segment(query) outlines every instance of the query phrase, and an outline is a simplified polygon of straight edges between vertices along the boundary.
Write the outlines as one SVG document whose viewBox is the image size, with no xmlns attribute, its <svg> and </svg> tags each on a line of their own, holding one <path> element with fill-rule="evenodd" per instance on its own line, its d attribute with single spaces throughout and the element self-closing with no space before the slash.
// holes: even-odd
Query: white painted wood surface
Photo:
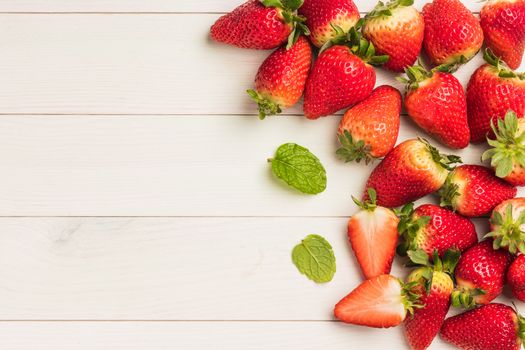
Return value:
<svg viewBox="0 0 525 350">
<path fill-rule="evenodd" d="M 406 349 L 401 330 L 373 330 L 339 324 L 331 318 L 332 305 L 359 283 L 360 275 L 346 241 L 345 223 L 355 209 L 349 197 L 360 193 L 370 168 L 342 163 L 335 158 L 337 115 L 313 122 L 302 118 L 300 106 L 287 111 L 288 116 L 257 120 L 255 110 L 244 94 L 267 52 L 241 50 L 211 43 L 206 35 L 209 27 L 220 14 L 242 1 L 94 0 L 0 0 L 0 164 L 0 349 L 274 349 Z M 328 188 L 321 196 L 305 196 L 288 189 L 271 176 L 266 161 L 283 142 L 298 142 L 316 153 L 328 169 Z M 339 268 L 332 283 L 318 286 L 299 275 L 290 261 L 291 248 L 310 232 L 324 235 L 333 244 Z M 404 118 L 399 141 L 423 134 Z M 464 84 L 481 61 L 479 56 L 456 74 Z M 467 163 L 478 162 L 482 146 L 459 152 Z M 400 88 L 393 75 L 378 69 L 378 84 L 388 83 Z M 358 0 L 360 11 L 369 11 L 375 1 Z M 463 2 L 475 12 L 482 4 L 472 0 Z M 485 220 L 477 220 L 480 235 L 486 231 Z M 438 340 L 430 349 L 451 349 Z M 393 271 L 400 275 L 407 272 L 397 263 Z M 416 1 L 418 8 L 426 1 Z"/>
<path fill-rule="evenodd" d="M 171 0 L 94 0 L 87 1 L 77 0 L 48 0 L 44 1 L 32 0 L 0 0 L 0 12 L 36 12 L 51 13 L 86 12 L 104 13 L 151 12 L 180 12 L 203 13 L 223 13 L 231 10 L 243 2 L 242 0 L 205 0 L 193 1 Z M 376 2 L 372 0 L 355 0 L 354 2 L 363 13 L 369 11 L 374 7 Z M 479 11 L 483 4 L 475 0 L 464 1 L 465 5 L 472 11 Z M 421 0 L 414 0 L 415 6 L 420 9 L 429 1 Z"/>
</svg>

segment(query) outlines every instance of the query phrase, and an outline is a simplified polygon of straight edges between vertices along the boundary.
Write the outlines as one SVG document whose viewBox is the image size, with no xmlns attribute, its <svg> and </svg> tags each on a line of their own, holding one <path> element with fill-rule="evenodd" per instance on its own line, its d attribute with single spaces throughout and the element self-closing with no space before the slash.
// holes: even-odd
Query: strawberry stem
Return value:
<svg viewBox="0 0 525 350">
<path fill-rule="evenodd" d="M 367 19 L 385 16 L 392 16 L 392 10 L 393 10 L 399 7 L 405 7 L 413 5 L 414 1 L 412 0 L 392 0 L 385 4 L 383 1 L 379 1 L 375 8 L 364 17 Z"/>
<path fill-rule="evenodd" d="M 358 163 L 364 160 L 367 165 L 377 159 L 370 154 L 371 150 L 370 145 L 367 145 L 364 140 L 358 140 L 354 139 L 348 130 L 344 130 L 343 134 L 338 134 L 338 139 L 341 145 L 341 146 L 336 152 L 339 158 L 346 162 L 350 162 L 355 161 Z"/>
<path fill-rule="evenodd" d="M 496 56 L 490 48 L 487 48 L 484 52 L 483 57 L 486 62 L 494 67 L 498 70 L 498 76 L 501 78 L 517 78 L 521 80 L 525 80 L 525 73 L 518 73 L 509 68 L 508 66 L 500 57 Z"/>
<path fill-rule="evenodd" d="M 279 104 L 273 102 L 269 99 L 264 97 L 255 90 L 249 89 L 251 90 L 247 90 L 248 95 L 258 104 L 259 112 L 259 119 L 263 120 L 267 116 L 274 115 L 278 114 L 282 112 L 282 110 Z"/>
<path fill-rule="evenodd" d="M 485 238 L 492 237 L 493 239 L 493 248 L 498 249 L 506 247 L 511 254 L 516 254 L 518 251 L 525 254 L 525 232 L 522 231 L 521 227 L 525 222 L 525 211 L 521 211 L 519 216 L 515 221 L 513 217 L 513 208 L 511 203 L 505 209 L 505 217 L 502 216 L 500 212 L 494 211 L 491 219 L 491 224 L 498 228 L 484 236 Z"/>
</svg>

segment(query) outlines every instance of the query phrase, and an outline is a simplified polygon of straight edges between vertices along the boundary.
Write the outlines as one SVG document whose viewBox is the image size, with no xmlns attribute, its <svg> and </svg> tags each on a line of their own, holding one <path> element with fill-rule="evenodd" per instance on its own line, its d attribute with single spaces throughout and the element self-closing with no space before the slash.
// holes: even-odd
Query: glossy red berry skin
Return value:
<svg viewBox="0 0 525 350">
<path fill-rule="evenodd" d="M 512 263 L 509 268 L 507 274 L 507 282 L 511 289 L 514 296 L 521 301 L 525 303 L 525 255 L 519 255 Z"/>
<path fill-rule="evenodd" d="M 304 112 L 306 117 L 310 119 L 316 119 L 323 116 L 327 116 L 349 107 L 367 98 L 372 93 L 376 80 L 376 75 L 373 67 L 365 62 L 360 58 L 352 53 L 349 47 L 342 45 L 335 45 L 320 54 L 315 62 L 307 81 L 304 99 Z"/>
<path fill-rule="evenodd" d="M 446 319 L 441 329 L 441 338 L 460 349 L 467 350 L 517 350 L 521 349 L 521 341 L 518 335 L 519 327 L 518 316 L 512 307 L 494 302 L 493 304 L 486 305 Z"/>
<path fill-rule="evenodd" d="M 242 48 L 266 50 L 276 48 L 285 43 L 292 30 L 292 24 L 286 23 L 281 13 L 282 10 L 274 7 L 266 7 L 258 0 L 250 0 L 235 9 L 231 12 L 220 17 L 211 28 L 210 34 L 213 40 Z"/>
<path fill-rule="evenodd" d="M 423 7 L 423 14 L 425 22 L 425 34 L 423 42 L 423 46 L 431 61 L 435 65 L 454 63 L 460 61 L 461 56 L 464 56 L 467 60 L 473 57 L 480 49 L 483 43 L 483 32 L 479 22 L 472 12 L 465 7 L 459 0 L 435 0 L 431 3 L 427 4 Z"/>
<path fill-rule="evenodd" d="M 463 253 L 456 268 L 455 273 L 457 288 L 461 290 L 468 290 L 481 289 L 486 293 L 473 297 L 477 305 L 484 305 L 489 303 L 501 294 L 505 281 L 507 268 L 511 262 L 512 258 L 509 252 L 503 249 L 494 250 L 492 240 L 488 239 L 475 245 Z"/>
</svg>

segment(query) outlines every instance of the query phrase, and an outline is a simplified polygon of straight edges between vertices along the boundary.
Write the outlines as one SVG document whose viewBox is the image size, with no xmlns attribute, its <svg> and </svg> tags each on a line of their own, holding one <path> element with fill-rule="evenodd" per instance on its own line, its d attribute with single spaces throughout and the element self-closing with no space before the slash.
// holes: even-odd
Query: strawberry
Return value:
<svg viewBox="0 0 525 350">
<path fill-rule="evenodd" d="M 403 238 L 403 243 L 398 246 L 398 254 L 405 255 L 407 251 L 422 250 L 430 256 L 435 250 L 441 258 L 448 249 L 456 249 L 462 252 L 478 242 L 478 238 L 474 224 L 468 219 L 449 210 L 433 204 L 424 204 L 413 210 L 413 204 L 407 204 L 400 212 L 400 222 L 398 226 L 399 233 Z"/>
<path fill-rule="evenodd" d="M 509 69 L 504 62 L 497 58 L 487 49 L 484 55 L 485 60 L 489 63 L 483 65 L 476 70 L 469 81 L 467 88 L 467 106 L 469 125 L 471 133 L 471 142 L 477 143 L 485 140 L 488 133 L 492 139 L 491 128 L 491 121 L 495 122 L 499 118 L 503 118 L 509 110 L 514 111 L 519 118 L 525 115 L 525 73 L 517 73 Z"/>
<path fill-rule="evenodd" d="M 369 189 L 369 201 L 362 202 L 352 196 L 354 201 L 361 210 L 353 215 L 348 222 L 348 237 L 364 276 L 368 279 L 381 275 L 390 273 L 393 260 L 395 253 L 398 236 L 397 227 L 399 220 L 392 210 L 381 206 L 377 206 L 376 201 L 376 195 L 374 189 Z"/>
<path fill-rule="evenodd" d="M 367 181 L 366 188 L 374 188 L 377 193 L 377 203 L 382 206 L 389 207 L 396 207 L 406 204 L 438 190 L 444 183 L 447 178 L 452 163 L 456 163 L 460 161 L 459 157 L 443 155 L 438 150 L 423 139 L 412 139 L 403 142 L 394 148 L 375 168 Z"/>
<path fill-rule="evenodd" d="M 420 297 L 420 302 L 423 307 L 415 309 L 413 315 L 407 317 L 404 322 L 404 328 L 405 336 L 409 345 L 412 350 L 424 350 L 428 348 L 439 331 L 450 307 L 450 296 L 454 289 L 454 284 L 451 276 L 458 261 L 460 255 L 458 251 L 454 251 L 448 250 L 444 255 L 443 261 L 441 261 L 436 251 L 434 252 L 433 265 L 430 264 L 428 256 L 426 252 L 419 250 L 416 255 L 423 257 L 422 261 L 414 259 L 414 263 L 422 263 L 426 266 L 415 269 L 409 276 L 407 282 L 417 284 Z"/>
<path fill-rule="evenodd" d="M 372 65 L 384 63 L 389 57 L 383 56 L 375 56 L 374 46 L 363 38 L 357 31 L 357 27 L 353 27 L 345 38 L 341 38 L 334 41 L 334 45 L 321 52 L 317 59 L 307 80 L 304 99 L 304 113 L 307 118 L 314 119 L 332 114 L 342 109 L 347 108 L 367 98 L 372 93 L 376 80 L 376 75 Z"/>
<path fill-rule="evenodd" d="M 512 263 L 509 268 L 507 272 L 507 282 L 511 289 L 514 296 L 521 301 L 525 302 L 525 255 L 519 255 Z"/>
<path fill-rule="evenodd" d="M 454 169 L 448 177 L 444 185 L 439 191 L 442 206 L 450 207 L 455 211 L 462 215 L 469 217 L 477 217 L 489 214 L 498 204 L 507 199 L 514 198 L 517 193 L 517 189 L 496 176 L 492 170 L 483 166 L 477 165 L 463 165 Z"/>
<path fill-rule="evenodd" d="M 360 18 L 359 12 L 356 6 L 352 0 L 304 0 L 303 5 L 299 8 L 299 13 L 306 18 L 306 24 L 310 30 L 310 34 L 309 38 L 314 45 L 320 48 L 326 43 L 333 39 L 342 32 L 347 32 L 356 25 Z"/>
<path fill-rule="evenodd" d="M 263 62 L 258 71 L 255 81 L 255 86 L 256 90 L 247 90 L 248 93 L 259 106 L 259 116 L 262 120 L 268 115 L 280 113 L 284 108 L 288 108 L 296 104 L 302 96 L 312 61 L 312 51 L 310 45 L 305 37 L 301 36 L 295 44 L 289 49 L 282 47 L 278 49 L 273 53 Z"/>
<path fill-rule="evenodd" d="M 242 48 L 266 50 L 276 48 L 280 46 L 288 40 L 290 47 L 301 31 L 308 35 L 308 29 L 303 25 L 304 18 L 296 15 L 296 11 L 301 5 L 301 0 L 249 0 L 241 5 L 228 14 L 224 15 L 217 20 L 211 28 L 210 33 L 213 40 Z"/>
<path fill-rule="evenodd" d="M 487 239 L 473 246 L 464 252 L 460 259 L 455 271 L 455 276 L 457 285 L 456 289 L 452 294 L 452 304 L 457 307 L 463 306 L 469 308 L 478 305 L 488 304 L 501 293 L 505 282 L 505 277 L 506 271 L 511 261 L 511 255 L 505 250 L 493 250 L 493 243 L 491 239 Z"/>
<path fill-rule="evenodd" d="M 510 68 L 515 69 L 520 67 L 525 48 L 525 0 L 489 0 L 483 7 L 480 14 L 480 22 L 484 33 L 486 46 L 492 50 L 495 54 L 508 64 Z"/>
<path fill-rule="evenodd" d="M 506 248 L 511 254 L 515 254 L 519 251 L 525 254 L 525 198 L 514 198 L 502 202 L 493 210 L 490 221 L 491 232 L 484 237 L 492 237 L 494 241 L 493 249 Z"/>
<path fill-rule="evenodd" d="M 340 158 L 347 162 L 354 161 L 359 162 L 364 159 L 367 164 L 374 159 L 382 157 L 389 153 L 393 148 L 396 142 L 398 135 L 400 123 L 401 101 L 401 95 L 398 90 L 390 86 L 384 85 L 375 89 L 369 97 L 354 106 L 346 112 L 339 126 L 338 135 L 339 140 L 342 146 L 337 152 Z"/>
<path fill-rule="evenodd" d="M 494 169 L 497 176 L 504 179 L 511 184 L 515 186 L 525 186 L 525 118 L 518 118 L 514 111 L 508 111 L 504 119 L 497 119 L 497 128 L 491 120 L 491 127 L 496 139 L 487 138 L 487 141 L 492 148 L 483 153 L 482 157 L 482 161 L 491 160 L 491 165 Z"/>
<path fill-rule="evenodd" d="M 435 0 L 431 3 L 427 4 L 423 7 L 423 13 L 425 24 L 425 33 L 423 42 L 423 46 L 432 64 L 436 65 L 456 63 L 464 63 L 474 57 L 481 47 L 483 43 L 483 32 L 477 18 L 458 0 Z"/>
<path fill-rule="evenodd" d="M 467 147 L 470 139 L 470 132 L 468 127 L 466 97 L 461 83 L 450 73 L 437 70 L 428 71 L 419 64 L 406 69 L 407 79 L 399 79 L 406 83 L 407 91 L 405 98 L 405 107 L 411 119 L 423 129 L 449 147 L 458 149 Z"/>
<path fill-rule="evenodd" d="M 398 279 L 390 275 L 380 275 L 380 276 L 367 280 L 363 282 L 349 294 L 336 304 L 334 310 L 334 314 L 336 318 L 344 322 L 358 325 L 379 328 L 387 328 L 396 326 L 402 323 L 406 316 L 407 312 L 412 313 L 414 308 L 419 306 L 417 302 L 418 295 L 413 292 L 414 284 L 404 284 Z"/>
<path fill-rule="evenodd" d="M 402 72 L 404 68 L 413 64 L 416 60 L 421 50 L 424 34 L 424 21 L 422 16 L 412 5 L 414 0 L 392 0 L 386 4 L 380 2 L 365 18 L 365 23 L 363 27 L 363 35 L 374 44 L 378 54 L 387 55 L 391 58 L 384 65 L 385 68 L 396 72 Z"/>
<path fill-rule="evenodd" d="M 525 319 L 509 306 L 498 303 L 492 303 L 449 318 L 444 323 L 440 333 L 442 339 L 454 345 L 460 349 L 467 350 L 519 350 L 523 341 L 525 330 Z"/>
</svg>

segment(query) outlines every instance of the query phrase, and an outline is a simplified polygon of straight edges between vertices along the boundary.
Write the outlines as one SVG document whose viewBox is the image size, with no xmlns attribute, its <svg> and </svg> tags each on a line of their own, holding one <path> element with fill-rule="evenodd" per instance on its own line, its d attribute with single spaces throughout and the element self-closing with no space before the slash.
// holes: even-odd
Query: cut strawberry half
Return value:
<svg viewBox="0 0 525 350">
<path fill-rule="evenodd" d="M 406 318 L 407 312 L 412 313 L 415 307 L 421 307 L 417 304 L 419 298 L 414 283 L 404 284 L 397 278 L 390 275 L 382 275 L 377 277 L 367 280 L 362 283 L 335 306 L 334 313 L 335 317 L 346 323 L 377 328 L 387 328 L 397 326 Z"/>
<path fill-rule="evenodd" d="M 399 219 L 394 212 L 390 209 L 376 205 L 376 192 L 372 189 L 368 189 L 369 196 L 370 200 L 362 202 L 353 197 L 354 202 L 362 209 L 351 217 L 348 223 L 348 237 L 357 260 L 365 277 L 367 279 L 390 273 L 391 268 L 395 253 L 397 241 L 399 235 L 397 229 Z"/>
</svg>

